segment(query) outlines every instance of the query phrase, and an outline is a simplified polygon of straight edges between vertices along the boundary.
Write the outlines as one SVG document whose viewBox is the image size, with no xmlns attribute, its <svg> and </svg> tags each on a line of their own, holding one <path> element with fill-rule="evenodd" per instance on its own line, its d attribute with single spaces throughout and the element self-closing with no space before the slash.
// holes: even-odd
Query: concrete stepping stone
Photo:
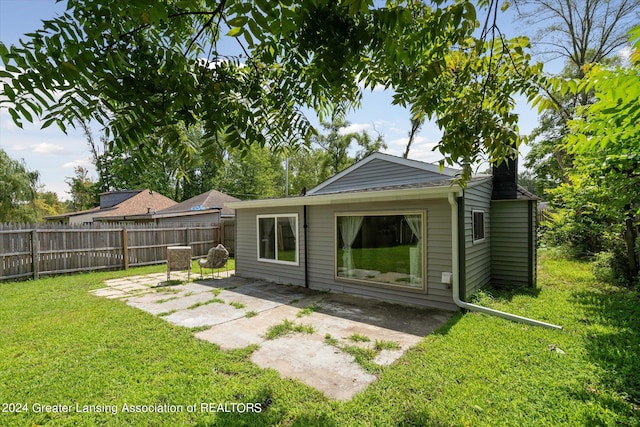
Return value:
<svg viewBox="0 0 640 427">
<path fill-rule="evenodd" d="M 251 360 L 261 367 L 276 369 L 283 378 L 294 378 L 320 391 L 329 397 L 339 400 L 348 400 L 378 378 L 363 370 L 354 360 L 353 356 L 342 352 L 332 346 L 324 344 L 321 337 L 316 334 L 295 334 L 272 340 L 263 342 L 258 350 L 251 355 Z"/>
</svg>

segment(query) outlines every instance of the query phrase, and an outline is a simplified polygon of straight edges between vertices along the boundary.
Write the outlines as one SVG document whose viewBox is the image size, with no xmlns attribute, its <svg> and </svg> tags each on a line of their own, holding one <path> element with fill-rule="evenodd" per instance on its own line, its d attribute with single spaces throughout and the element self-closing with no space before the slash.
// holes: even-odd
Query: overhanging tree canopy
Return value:
<svg viewBox="0 0 640 427">
<path fill-rule="evenodd" d="M 578 108 L 576 118 L 568 122 L 570 133 L 564 138 L 563 149 L 575 156 L 571 171 L 571 184 L 565 183 L 552 191 L 555 206 L 559 212 L 557 220 L 552 223 L 552 231 L 564 239 L 563 234 L 568 235 L 572 246 L 585 251 L 613 250 L 615 256 L 620 256 L 616 245 L 623 243 L 625 267 L 617 279 L 625 278 L 630 283 L 637 279 L 640 271 L 640 200 L 638 189 L 640 182 L 640 110 L 637 105 L 640 94 L 640 26 L 635 26 L 629 33 L 632 44 L 632 52 L 628 66 L 610 66 L 595 64 L 585 67 L 585 77 L 579 82 L 559 79 L 554 82 L 562 93 L 579 94 L 583 92 L 593 92 L 594 103 Z"/>
<path fill-rule="evenodd" d="M 312 128 L 301 110 L 309 106 L 326 119 L 358 103 L 362 86 L 372 88 L 379 84 L 397 91 L 393 102 L 410 107 L 414 118 L 434 117 L 446 135 L 439 147 L 448 162 L 464 163 L 468 177 L 471 163 L 485 156 L 495 162 L 512 153 L 509 147 L 519 142 L 515 117 L 511 112 L 515 92 L 530 94 L 528 80 L 540 70 L 529 65 L 524 42 L 488 41 L 498 3 L 481 0 L 479 6 L 489 6 L 490 15 L 480 40 L 471 36 L 478 25 L 475 6 L 468 0 L 436 1 L 430 5 L 414 0 L 388 0 L 384 6 L 376 6 L 373 0 L 306 0 L 300 1 L 190 0 L 123 2 L 104 0 L 68 0 L 66 14 L 46 22 L 17 47 L 0 44 L 4 83 L 1 105 L 7 107 L 16 124 L 41 118 L 44 127 L 57 123 L 63 130 L 75 121 L 93 119 L 104 125 L 115 144 L 128 147 L 152 143 L 146 137 L 158 128 L 201 121 L 211 138 L 222 136 L 227 146 L 245 149 L 255 143 L 281 149 L 304 141 Z M 195 150 L 182 138 L 164 138 L 178 156 L 192 156 Z M 232 40 L 241 54 L 232 57 L 223 52 L 224 40 Z"/>
</svg>

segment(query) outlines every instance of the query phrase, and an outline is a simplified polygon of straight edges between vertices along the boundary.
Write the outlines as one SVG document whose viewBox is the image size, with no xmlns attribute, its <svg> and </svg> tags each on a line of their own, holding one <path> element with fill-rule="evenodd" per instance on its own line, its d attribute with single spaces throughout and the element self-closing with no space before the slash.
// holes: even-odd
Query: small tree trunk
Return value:
<svg viewBox="0 0 640 427">
<path fill-rule="evenodd" d="M 563 158 L 563 153 L 559 150 L 555 150 L 553 154 L 554 154 L 555 157 L 562 174 L 562 178 L 563 182 L 567 184 L 571 184 L 571 181 L 568 173 L 567 166 Z"/>
</svg>

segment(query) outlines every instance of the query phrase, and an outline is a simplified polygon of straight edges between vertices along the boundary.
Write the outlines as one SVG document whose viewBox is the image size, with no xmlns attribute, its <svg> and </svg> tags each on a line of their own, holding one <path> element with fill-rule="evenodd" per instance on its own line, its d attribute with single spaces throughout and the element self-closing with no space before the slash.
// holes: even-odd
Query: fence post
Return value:
<svg viewBox="0 0 640 427">
<path fill-rule="evenodd" d="M 190 246 L 190 228 L 188 227 L 185 228 L 186 236 L 186 240 L 185 238 L 186 243 L 185 246 Z"/>
<path fill-rule="evenodd" d="M 122 229 L 122 239 L 123 261 L 123 266 L 126 271 L 129 267 L 128 248 L 128 240 L 127 231 L 126 227 Z"/>
<path fill-rule="evenodd" d="M 31 233 L 32 260 L 32 265 L 33 277 L 36 281 L 39 277 L 39 243 L 37 233 L 37 229 L 33 229 Z"/>
</svg>

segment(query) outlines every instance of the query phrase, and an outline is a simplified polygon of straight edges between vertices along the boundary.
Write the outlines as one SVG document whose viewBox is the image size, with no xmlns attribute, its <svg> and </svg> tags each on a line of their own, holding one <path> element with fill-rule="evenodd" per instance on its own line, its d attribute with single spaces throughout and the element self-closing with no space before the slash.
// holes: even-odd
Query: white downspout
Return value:
<svg viewBox="0 0 640 427">
<path fill-rule="evenodd" d="M 496 310 L 466 302 L 460 299 L 459 293 L 459 255 L 458 216 L 458 209 L 457 202 L 455 198 L 455 192 L 448 192 L 448 199 L 451 206 L 452 246 L 452 259 L 453 269 L 452 280 L 453 300 L 457 306 L 466 309 L 480 312 L 514 321 L 553 329 L 562 330 L 561 326 L 556 325 L 524 317 Z"/>
</svg>

